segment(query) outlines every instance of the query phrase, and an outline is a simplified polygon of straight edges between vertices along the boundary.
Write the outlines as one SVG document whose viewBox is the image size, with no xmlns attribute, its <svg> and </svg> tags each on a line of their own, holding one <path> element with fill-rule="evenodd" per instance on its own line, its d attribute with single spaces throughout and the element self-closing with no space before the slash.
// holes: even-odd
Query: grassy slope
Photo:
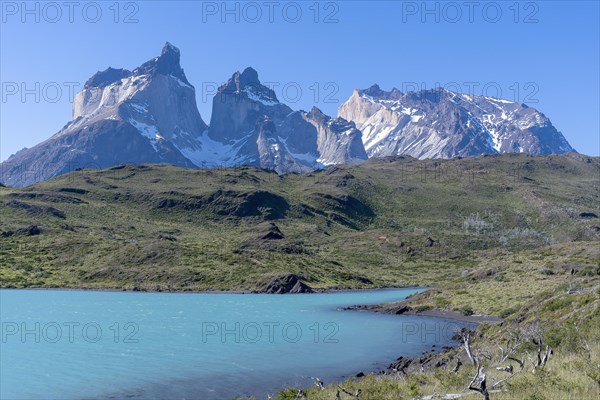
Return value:
<svg viewBox="0 0 600 400">
<path fill-rule="evenodd" d="M 310 174 L 282 176 L 252 168 L 216 170 L 187 170 L 164 166 L 127 166 L 98 171 L 81 171 L 24 189 L 0 188 L 0 231 L 17 233 L 0 238 L 0 282 L 3 287 L 38 287 L 133 288 L 173 290 L 241 289 L 250 290 L 273 274 L 296 273 L 312 287 L 325 288 L 436 284 L 450 279 L 492 257 L 500 257 L 549 244 L 576 241 L 598 241 L 600 233 L 594 230 L 600 220 L 578 216 L 584 211 L 600 215 L 599 198 L 600 160 L 582 156 L 533 157 L 520 154 L 435 162 L 400 158 L 372 160 L 357 167 L 338 167 Z M 287 238 L 279 241 L 255 240 L 268 229 L 268 220 L 275 222 Z M 34 223 L 42 229 L 42 235 L 28 236 L 18 231 Z M 431 248 L 426 245 L 428 236 L 437 241 Z"/>
<path fill-rule="evenodd" d="M 497 359 L 499 355 L 498 346 L 505 346 L 511 333 L 529 330 L 536 325 L 543 334 L 543 342 L 553 348 L 553 354 L 544 369 L 532 374 L 532 364 L 526 360 L 526 369 L 498 388 L 502 391 L 491 394 L 491 399 L 506 400 L 546 399 L 550 400 L 575 399 L 581 400 L 596 399 L 600 396 L 600 278 L 600 246 L 587 243 L 572 243 L 546 247 L 541 251 L 523 251 L 517 259 L 508 258 L 505 262 L 490 260 L 462 277 L 440 284 L 437 288 L 416 296 L 411 306 L 457 309 L 467 305 L 476 313 L 492 313 L 504 315 L 505 320 L 500 326 L 480 325 L 473 346 Z M 478 393 L 466 389 L 476 370 L 469 364 L 461 349 L 447 351 L 446 356 L 461 356 L 464 366 L 456 373 L 452 372 L 455 363 L 395 376 L 370 375 L 361 379 L 350 379 L 340 385 L 351 394 L 360 388 L 362 400 L 408 399 L 437 394 L 463 394 L 475 399 L 482 398 Z M 336 399 L 338 385 L 332 384 L 321 390 L 314 388 L 306 390 L 307 398 L 313 400 Z M 495 370 L 493 362 L 483 359 L 487 365 L 488 385 L 508 376 L 505 372 Z M 516 356 L 528 360 L 527 353 L 533 354 L 535 346 L 527 339 L 518 349 Z M 298 390 L 291 388 L 281 392 L 277 398 L 283 400 L 296 398 Z M 517 371 L 519 366 L 510 360 L 499 365 L 512 364 Z M 575 293 L 568 293 L 567 288 L 576 288 Z M 490 268 L 499 271 L 488 276 Z M 342 392 L 341 399 L 352 398 Z M 571 267 L 575 269 L 575 275 L 570 274 Z M 474 275 L 480 278 L 473 282 Z"/>
<path fill-rule="evenodd" d="M 251 289 L 274 274 L 295 273 L 315 288 L 330 288 L 428 284 L 437 288 L 414 298 L 413 307 L 473 311 L 507 318 L 502 327 L 482 326 L 475 346 L 494 351 L 511 328 L 519 329 L 537 320 L 544 328 L 546 341 L 556 350 L 544 373 L 518 375 L 505 386 L 506 392 L 492 395 L 497 399 L 568 398 L 591 398 L 598 393 L 600 340 L 599 333 L 599 219 L 580 216 L 581 212 L 600 215 L 600 159 L 581 156 L 547 156 L 508 155 L 436 162 L 397 158 L 372 160 L 360 166 L 335 168 L 310 174 L 283 176 L 251 168 L 216 170 L 184 170 L 166 166 L 124 166 L 101 171 L 81 171 L 24 189 L 0 188 L 0 286 L 5 287 L 63 287 L 168 289 L 172 290 Z M 467 364 L 455 375 L 446 367 L 399 377 L 370 376 L 343 384 L 348 390 L 363 389 L 362 399 L 393 399 L 464 391 L 473 371 Z M 287 238 L 275 241 L 256 240 L 269 229 L 269 222 L 275 222 Z M 309 399 L 335 399 L 336 386 L 310 391 Z M 42 234 L 30 236 L 22 229 L 34 224 L 42 228 Z M 581 344 L 590 343 L 593 355 L 589 362 Z M 583 287 L 587 293 L 567 294 L 567 287 Z M 428 248 L 428 236 L 437 242 Z M 580 331 L 575 333 L 573 323 L 577 321 Z M 490 370 L 492 378 L 503 374 Z M 293 398 L 282 392 L 280 398 Z"/>
</svg>

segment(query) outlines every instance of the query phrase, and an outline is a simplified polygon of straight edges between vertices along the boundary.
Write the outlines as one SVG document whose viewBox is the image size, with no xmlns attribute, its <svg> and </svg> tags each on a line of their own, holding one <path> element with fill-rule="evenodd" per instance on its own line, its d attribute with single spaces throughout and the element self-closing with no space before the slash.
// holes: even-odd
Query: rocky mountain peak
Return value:
<svg viewBox="0 0 600 400">
<path fill-rule="evenodd" d="M 93 87 L 97 88 L 101 88 L 107 86 L 131 75 L 131 71 L 124 69 L 117 69 L 110 67 L 103 71 L 99 71 L 90 78 L 84 85 L 84 89 L 88 89 Z"/>
<path fill-rule="evenodd" d="M 378 84 L 373 84 L 368 88 L 363 90 L 359 90 L 359 94 L 362 94 L 374 97 L 380 97 L 384 96 L 386 92 L 383 91 Z"/>
<path fill-rule="evenodd" d="M 257 87 L 255 86 L 261 85 L 258 75 L 257 71 L 251 67 L 247 67 L 240 75 L 238 71 L 240 89 L 250 86 Z"/>
<path fill-rule="evenodd" d="M 276 131 L 276 127 L 274 122 L 269 116 L 265 115 L 261 118 L 258 118 L 257 122 L 256 123 L 256 130 L 259 134 L 263 133 L 265 134 L 269 134 L 273 135 Z"/>
<path fill-rule="evenodd" d="M 374 85 L 369 88 L 355 92 L 348 101 L 340 106 L 338 115 L 356 124 L 357 128 L 361 130 L 363 143 L 370 157 L 378 157 L 396 155 L 408 155 L 418 158 L 445 158 L 516 152 L 535 154 L 565 153 L 573 150 L 563 136 L 541 112 L 520 103 L 483 96 L 461 94 L 441 88 L 424 90 L 402 94 L 397 88 L 387 92 Z"/>
<path fill-rule="evenodd" d="M 180 52 L 179 48 L 178 48 L 167 41 L 163 47 L 162 52 L 161 50 L 161 55 L 172 55 L 178 57 L 179 57 Z M 179 58 L 177 59 L 179 62 Z"/>
<path fill-rule="evenodd" d="M 445 158 L 514 152 L 537 154 L 562 153 L 574 150 L 543 113 L 523 104 L 484 96 L 472 96 L 439 89 L 403 93 L 396 88 L 386 91 L 376 84 L 362 90 L 356 89 L 348 101 L 341 105 L 337 117 L 328 116 L 315 106 L 309 112 L 293 110 L 278 100 L 274 91 L 261 83 L 258 72 L 250 67 L 234 73 L 214 96 L 210 127 L 205 124 L 197 110 L 195 89 L 188 81 L 180 64 L 180 49 L 167 42 L 158 56 L 151 59 L 132 71 L 110 67 L 93 75 L 73 101 L 73 118 L 54 136 L 34 147 L 19 152 L 0 165 L 0 181 L 12 186 L 24 186 L 89 165 L 101 168 L 126 163 L 167 163 L 185 167 L 253 165 L 283 173 L 308 171 L 328 165 L 360 162 L 370 157 L 405 155 L 417 158 Z M 25 173 L 31 169 L 44 170 L 44 177 Z"/>
<path fill-rule="evenodd" d="M 274 91 L 261 83 L 257 71 L 251 67 L 248 67 L 242 71 L 244 72 L 236 71 L 227 82 L 218 89 L 218 95 L 235 95 L 235 100 L 239 101 L 243 98 L 251 101 L 260 102 L 267 106 L 279 104 L 279 101 Z"/>
<path fill-rule="evenodd" d="M 309 113 L 307 113 L 307 117 L 320 123 L 323 123 L 327 119 L 331 117 L 326 116 L 320 109 L 315 106 L 314 105 Z"/>
<path fill-rule="evenodd" d="M 361 90 L 357 90 L 358 95 L 371 97 L 383 100 L 398 100 L 403 94 L 402 92 L 395 88 L 388 92 L 389 91 L 382 90 L 378 84 L 372 84 L 369 88 Z"/>
<path fill-rule="evenodd" d="M 133 71 L 133 75 L 153 75 L 157 74 L 164 75 L 170 75 L 176 77 L 186 84 L 191 86 L 185 75 L 184 71 L 180 65 L 180 50 L 168 42 L 166 42 L 162 49 L 160 56 L 148 61 L 138 68 Z"/>
</svg>

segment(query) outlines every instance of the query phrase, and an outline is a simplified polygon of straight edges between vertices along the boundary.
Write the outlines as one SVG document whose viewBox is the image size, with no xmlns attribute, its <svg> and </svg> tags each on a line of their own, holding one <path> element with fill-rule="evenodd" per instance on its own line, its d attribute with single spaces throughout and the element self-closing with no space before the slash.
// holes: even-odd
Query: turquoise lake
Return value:
<svg viewBox="0 0 600 400">
<path fill-rule="evenodd" d="M 162 399 L 230 399 L 237 395 L 253 395 L 262 400 L 287 386 L 306 387 L 313 385 L 312 377 L 320 377 L 325 383 L 366 372 L 382 370 L 399 356 L 415 356 L 432 349 L 456 343 L 451 340 L 452 333 L 465 323 L 418 316 L 383 315 L 369 312 L 342 311 L 337 308 L 357 304 L 372 304 L 402 299 L 420 289 L 395 289 L 389 290 L 288 295 L 105 292 L 46 290 L 0 290 L 0 320 L 3 326 L 0 346 L 0 399 L 82 399 L 127 398 Z"/>
</svg>

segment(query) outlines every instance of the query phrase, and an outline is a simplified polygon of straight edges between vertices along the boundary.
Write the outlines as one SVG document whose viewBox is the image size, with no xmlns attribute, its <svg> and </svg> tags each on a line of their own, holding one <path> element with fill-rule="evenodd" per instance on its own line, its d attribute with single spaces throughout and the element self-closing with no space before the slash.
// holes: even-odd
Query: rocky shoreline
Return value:
<svg viewBox="0 0 600 400">
<path fill-rule="evenodd" d="M 358 305 L 340 308 L 340 310 L 349 311 L 365 311 L 376 312 L 385 314 L 400 315 L 410 315 L 431 317 L 449 319 L 463 322 L 479 324 L 485 323 L 492 324 L 498 324 L 503 322 L 502 318 L 486 315 L 465 315 L 456 311 L 440 309 L 430 309 L 420 310 L 409 306 L 410 302 L 405 300 L 399 302 L 371 305 Z"/>
<path fill-rule="evenodd" d="M 433 346 L 431 351 L 422 354 L 416 357 L 409 357 L 401 356 L 388 366 L 388 371 L 380 371 L 380 374 L 406 374 L 412 372 L 417 372 L 435 368 L 445 367 L 453 365 L 453 369 L 458 370 L 463 363 L 467 361 L 466 351 L 460 348 L 462 335 L 468 332 L 472 335 L 477 334 L 472 330 L 464 327 L 461 332 L 457 332 L 453 338 L 456 342 L 456 346 L 447 346 L 437 349 Z M 423 309 L 412 305 L 426 291 L 396 302 L 371 305 L 355 305 L 338 309 L 345 311 L 364 311 L 395 315 L 403 315 L 422 316 L 447 319 L 476 324 L 502 324 L 503 318 L 487 315 L 468 315 L 455 311 L 435 308 Z M 356 377 L 365 376 L 361 371 Z"/>
</svg>

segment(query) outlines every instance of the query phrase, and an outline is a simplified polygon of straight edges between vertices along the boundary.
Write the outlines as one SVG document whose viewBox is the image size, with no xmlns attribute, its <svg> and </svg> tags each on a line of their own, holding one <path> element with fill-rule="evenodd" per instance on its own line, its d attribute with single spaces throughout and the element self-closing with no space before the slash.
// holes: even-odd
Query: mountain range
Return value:
<svg viewBox="0 0 600 400">
<path fill-rule="evenodd" d="M 279 101 L 274 91 L 261 83 L 257 71 L 251 68 L 236 72 L 218 90 L 213 99 L 212 114 L 208 125 L 202 118 L 197 108 L 195 88 L 188 80 L 181 66 L 179 49 L 167 42 L 160 55 L 131 70 L 109 68 L 93 75 L 75 97 L 72 118 L 61 130 L 43 142 L 29 149 L 22 149 L 0 165 L 0 182 L 7 186 L 23 187 L 81 168 L 103 168 L 123 164 L 164 163 L 187 168 L 204 168 L 248 165 L 273 170 L 279 173 L 306 172 L 336 164 L 355 164 L 372 157 L 407 155 L 420 159 L 520 152 L 538 155 L 575 151 L 545 115 L 525 104 L 481 96 L 471 96 L 444 90 L 427 90 L 403 93 L 396 89 L 386 92 L 376 85 L 364 90 L 356 90 L 340 108 L 337 117 L 328 116 L 316 107 L 309 111 L 294 110 Z"/>
</svg>

